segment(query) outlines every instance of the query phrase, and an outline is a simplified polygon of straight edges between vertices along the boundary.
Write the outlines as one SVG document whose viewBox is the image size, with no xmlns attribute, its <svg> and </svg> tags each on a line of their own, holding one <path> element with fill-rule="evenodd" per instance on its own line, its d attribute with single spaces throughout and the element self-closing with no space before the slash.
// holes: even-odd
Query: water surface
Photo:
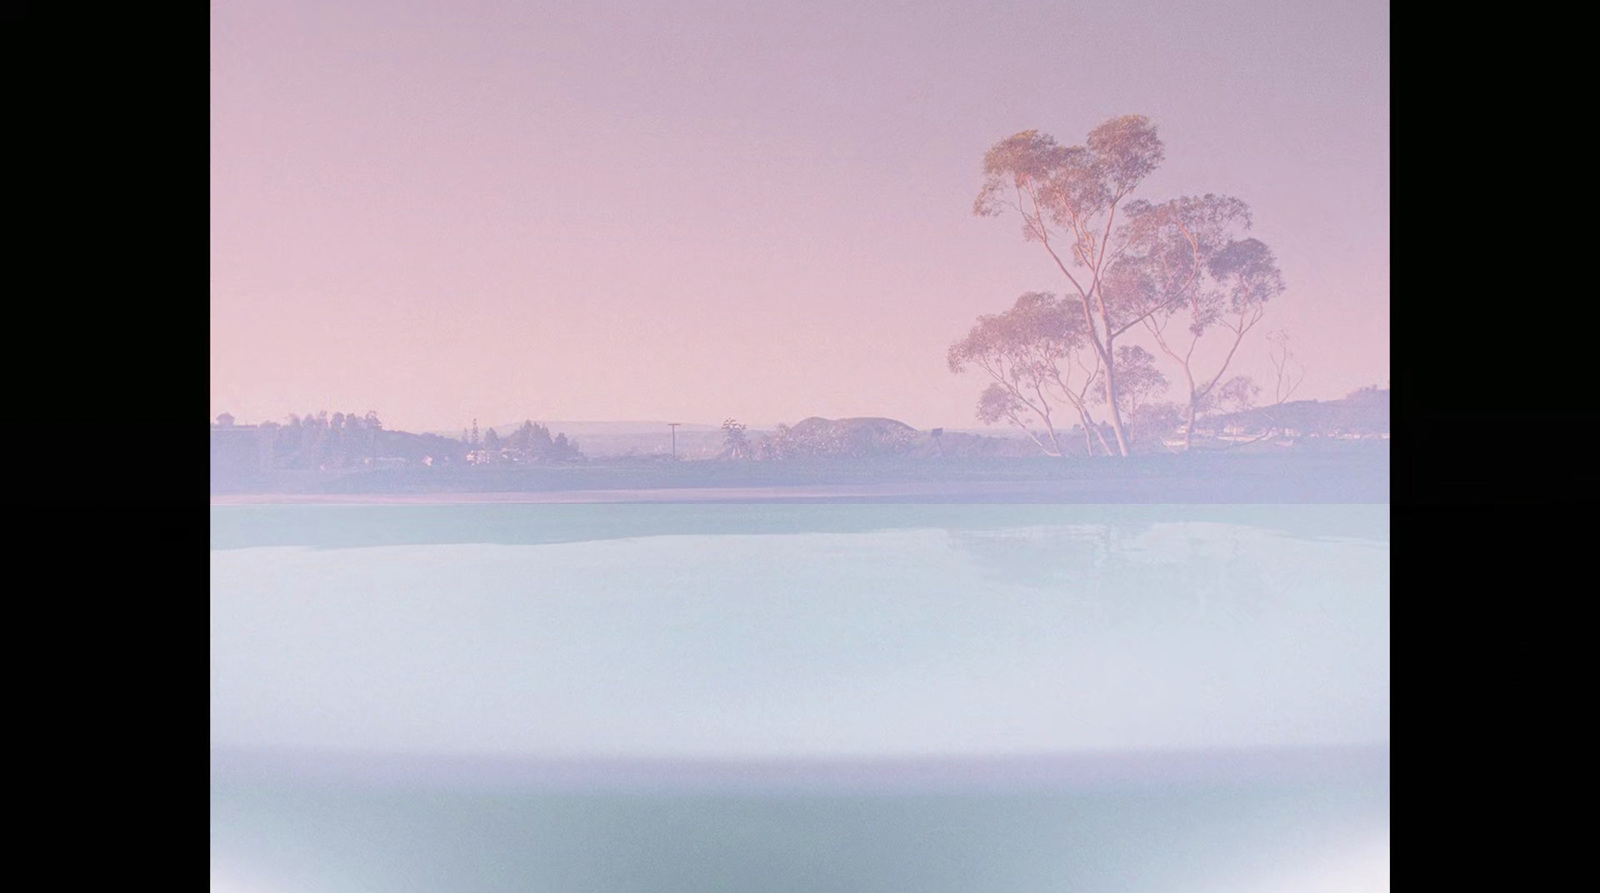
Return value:
<svg viewBox="0 0 1600 893">
<path fill-rule="evenodd" d="M 1388 506 L 467 505 L 463 506 L 236 506 L 212 508 L 213 865 L 218 872 L 280 889 L 643 889 L 1238 890 L 1388 851 Z"/>
</svg>

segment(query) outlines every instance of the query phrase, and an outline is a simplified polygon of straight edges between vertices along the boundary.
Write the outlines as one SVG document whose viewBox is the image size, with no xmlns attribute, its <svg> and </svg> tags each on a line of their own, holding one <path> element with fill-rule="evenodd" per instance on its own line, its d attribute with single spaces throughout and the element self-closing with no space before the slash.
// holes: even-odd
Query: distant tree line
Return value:
<svg viewBox="0 0 1600 893">
<path fill-rule="evenodd" d="M 291 413 L 283 423 L 267 421 L 255 426 L 238 426 L 230 413 L 220 413 L 213 427 L 222 431 L 232 431 L 241 436 L 253 427 L 261 467 L 291 470 L 335 470 L 365 468 L 396 460 L 408 465 L 444 466 L 504 462 L 566 462 L 584 458 L 576 443 L 562 434 L 552 434 L 548 427 L 528 421 L 506 438 L 501 438 L 493 428 L 480 437 L 476 423 L 458 439 L 438 435 L 386 430 L 376 413 L 330 412 L 324 411 L 303 414 Z"/>
<path fill-rule="evenodd" d="M 384 454 L 383 426 L 376 412 L 328 412 L 324 410 L 314 413 L 290 414 L 285 423 L 265 422 L 257 426 L 270 449 L 271 463 L 274 467 L 294 469 L 349 468 L 362 466 Z"/>
<path fill-rule="evenodd" d="M 743 423 L 730 418 L 723 423 L 724 445 L 719 459 L 773 461 L 824 458 L 863 458 L 911 455 L 919 444 L 931 437 L 897 421 L 877 418 L 832 420 L 818 418 L 810 418 L 791 426 L 779 423 L 771 433 L 752 438 Z"/>
<path fill-rule="evenodd" d="M 480 436 L 478 425 L 475 419 L 472 428 L 463 432 L 461 440 L 474 458 L 488 463 L 507 462 L 568 462 L 585 458 L 576 443 L 563 433 L 553 433 L 547 426 L 527 420 L 507 437 L 502 438 L 494 428 L 490 428 Z"/>
</svg>

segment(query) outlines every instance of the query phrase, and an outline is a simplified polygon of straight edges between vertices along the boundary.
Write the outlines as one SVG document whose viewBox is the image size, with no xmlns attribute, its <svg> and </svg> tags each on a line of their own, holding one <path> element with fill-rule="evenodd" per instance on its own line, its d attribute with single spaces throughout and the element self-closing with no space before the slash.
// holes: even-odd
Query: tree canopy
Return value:
<svg viewBox="0 0 1600 893">
<path fill-rule="evenodd" d="M 1020 215 L 1024 240 L 1040 245 L 1071 289 L 1051 308 L 1053 332 L 1039 338 L 1003 337 L 1026 316 L 1015 306 L 1015 321 L 987 326 L 983 316 L 964 344 L 962 356 L 1005 357 L 1002 343 L 1052 344 L 1092 352 L 1099 369 L 1094 379 L 1120 455 L 1129 455 L 1129 437 L 1124 419 L 1167 385 L 1145 348 L 1116 344 L 1124 335 L 1145 333 L 1181 374 L 1186 387 L 1186 439 L 1197 414 L 1222 397 L 1248 393 L 1249 384 L 1223 378 L 1241 342 L 1262 317 L 1266 303 L 1285 290 L 1273 253 L 1262 241 L 1244 236 L 1251 224 L 1249 207 L 1239 199 L 1211 194 L 1155 202 L 1132 195 L 1165 159 L 1165 150 L 1153 124 L 1141 115 L 1112 118 L 1090 131 L 1084 145 L 1063 146 L 1047 134 L 1030 129 L 995 143 L 983 159 L 983 182 L 972 209 L 979 216 Z M 1011 418 L 1024 412 L 1043 417 L 1042 392 L 1033 381 L 1052 377 L 1024 363 L 1020 378 L 1013 360 L 980 400 L 980 418 Z M 1198 370 L 1195 346 L 1211 331 L 1225 332 L 1226 354 L 1213 370 Z"/>
</svg>

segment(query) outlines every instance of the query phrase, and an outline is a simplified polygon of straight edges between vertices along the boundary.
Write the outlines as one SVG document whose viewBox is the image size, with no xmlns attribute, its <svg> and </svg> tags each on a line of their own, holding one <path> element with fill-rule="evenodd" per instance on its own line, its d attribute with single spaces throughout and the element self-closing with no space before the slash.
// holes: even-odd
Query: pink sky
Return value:
<svg viewBox="0 0 1600 893">
<path fill-rule="evenodd" d="M 1035 127 L 1073 145 L 1108 116 L 1143 113 L 1159 126 L 1168 161 L 1139 191 L 1150 199 L 1216 191 L 1241 197 L 1255 209 L 1255 234 L 1276 250 L 1289 287 L 1262 328 L 1288 329 L 1307 374 L 1297 398 L 1334 398 L 1389 377 L 1389 4 L 1370 0 L 1267 2 L 756 2 L 569 0 L 214 0 L 212 18 L 211 415 L 227 410 L 243 421 L 280 420 L 291 412 L 376 409 L 390 428 L 451 431 L 514 419 L 667 419 L 714 424 L 729 416 L 760 425 L 812 416 L 888 415 L 920 427 L 971 427 L 980 379 L 947 372 L 944 351 L 982 313 L 1002 311 L 1024 290 L 1063 290 L 1062 277 L 1013 220 L 972 217 L 985 149 L 1013 132 Z M 1237 371 L 1268 374 L 1267 342 L 1259 336 L 1244 347 Z"/>
</svg>

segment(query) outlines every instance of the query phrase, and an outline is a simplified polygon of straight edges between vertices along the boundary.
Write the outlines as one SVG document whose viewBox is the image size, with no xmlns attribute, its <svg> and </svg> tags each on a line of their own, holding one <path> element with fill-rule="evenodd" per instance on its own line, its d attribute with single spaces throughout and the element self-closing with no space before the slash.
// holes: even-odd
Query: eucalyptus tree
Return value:
<svg viewBox="0 0 1600 893">
<path fill-rule="evenodd" d="M 1082 425 L 1086 454 L 1094 455 L 1091 433 L 1099 436 L 1103 450 L 1111 451 L 1089 413 L 1090 389 L 1102 373 L 1098 357 L 1089 346 L 1083 320 L 1068 303 L 1052 293 L 1030 292 L 1021 295 L 1011 308 L 1001 313 L 981 316 L 966 336 L 947 349 L 947 365 L 951 372 L 959 374 L 973 367 L 990 378 L 992 383 L 980 394 L 976 417 L 989 425 L 1003 419 L 1024 432 L 1044 453 L 1054 456 L 1064 456 L 1059 414 L 1071 411 Z M 1035 424 L 1042 426 L 1042 433 L 1035 431 Z"/>
<path fill-rule="evenodd" d="M 1149 119 L 1134 114 L 1110 119 L 1089 132 L 1085 145 L 1067 147 L 1035 129 L 1021 132 L 995 144 L 984 157 L 984 183 L 974 204 L 975 214 L 993 217 L 1010 210 L 1022 217 L 1024 240 L 1039 243 L 1072 289 L 1066 299 L 1081 321 L 1080 332 L 1101 366 L 1100 387 L 1119 455 L 1128 456 L 1129 444 L 1119 378 L 1130 373 L 1123 359 L 1140 356 L 1118 351 L 1118 339 L 1139 327 L 1152 333 L 1163 353 L 1178 365 L 1189 385 L 1187 430 L 1192 431 L 1194 415 L 1218 389 L 1222 377 L 1245 334 L 1258 322 L 1264 302 L 1282 291 L 1282 280 L 1269 250 L 1257 240 L 1237 238 L 1249 225 L 1249 209 L 1241 200 L 1219 196 L 1185 197 L 1159 204 L 1132 197 L 1135 191 L 1164 160 L 1164 147 Z M 1193 343 L 1219 326 L 1234 332 L 1233 344 L 1220 368 L 1209 377 L 1196 373 Z M 1169 331 L 1170 322 L 1187 311 L 1191 344 L 1174 344 Z"/>
<path fill-rule="evenodd" d="M 1125 250 L 1103 286 L 1114 302 L 1160 308 L 1139 320 L 1161 351 L 1178 369 L 1184 388 L 1182 429 L 1185 450 L 1191 445 L 1197 416 L 1228 403 L 1242 409 L 1250 404 L 1257 386 L 1244 376 L 1225 377 L 1245 337 L 1263 318 L 1267 303 L 1286 289 L 1271 249 L 1258 239 L 1243 237 L 1251 222 L 1249 208 L 1237 199 L 1208 195 L 1180 198 L 1158 205 L 1141 202 L 1129 203 Z M 1220 335 L 1220 359 L 1202 360 L 1196 349 L 1212 334 Z"/>
<path fill-rule="evenodd" d="M 1126 419 L 1138 413 L 1146 407 L 1152 397 L 1164 392 L 1169 385 L 1167 379 L 1155 365 L 1155 356 L 1138 345 L 1118 345 L 1117 350 L 1117 406 L 1119 415 Z M 1097 395 L 1095 402 L 1103 402 L 1103 395 Z"/>
<path fill-rule="evenodd" d="M 1275 370 L 1274 405 L 1280 405 L 1287 401 L 1295 392 L 1304 379 L 1306 368 L 1295 359 L 1295 355 L 1290 346 L 1290 334 L 1280 330 L 1267 336 L 1272 345 L 1271 360 Z"/>
</svg>

